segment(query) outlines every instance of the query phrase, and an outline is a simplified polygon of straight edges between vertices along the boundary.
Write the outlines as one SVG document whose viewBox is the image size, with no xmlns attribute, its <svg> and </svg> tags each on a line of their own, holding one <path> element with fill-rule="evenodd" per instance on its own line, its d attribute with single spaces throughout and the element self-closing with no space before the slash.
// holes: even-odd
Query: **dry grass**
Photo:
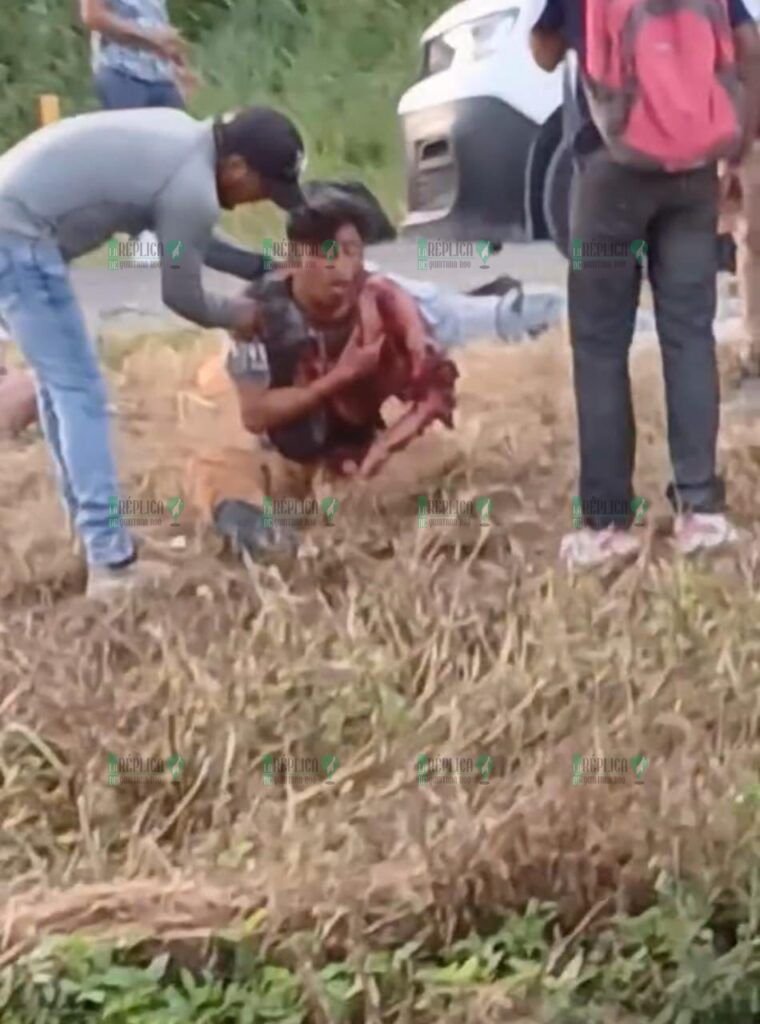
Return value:
<svg viewBox="0 0 760 1024">
<path fill-rule="evenodd" d="M 391 945 L 418 935 L 433 949 L 473 924 L 482 927 L 533 897 L 558 899 L 567 925 L 647 905 L 660 872 L 700 882 L 732 901 L 743 902 L 760 849 L 757 820 L 733 799 L 757 774 L 760 655 L 757 545 L 706 565 L 683 566 L 669 558 L 658 528 L 649 527 L 650 554 L 635 567 L 580 580 L 565 579 L 554 567 L 557 539 L 568 528 L 576 462 L 567 348 L 557 336 L 527 349 L 476 348 L 464 357 L 458 433 L 427 438 L 372 493 L 344 501 L 334 527 L 314 530 L 314 550 L 290 569 L 245 570 L 219 556 L 217 541 L 192 526 L 173 586 L 160 597 L 101 611 L 78 596 L 82 573 L 68 549 L 40 441 L 6 446 L 2 453 L 0 586 L 5 602 L 0 634 L 0 871 L 3 880 L 2 961 L 9 962 L 44 934 L 85 930 L 113 936 L 136 928 L 169 941 L 219 931 L 264 908 L 257 920 L 270 938 L 313 927 L 334 951 Z M 141 348 L 114 374 L 121 414 L 121 462 L 131 495 L 180 493 L 184 456 L 213 426 L 213 412 L 177 398 L 188 386 L 205 344 L 180 355 L 167 346 Z M 639 436 L 638 490 L 665 517 L 666 454 L 658 359 L 653 350 L 635 358 Z M 756 516 L 760 430 L 751 422 L 727 415 L 721 450 L 737 517 L 750 527 Z M 443 482 L 449 493 L 493 495 L 492 529 L 418 531 L 413 495 Z M 418 787 L 414 760 L 421 753 L 504 756 L 505 772 L 487 785 Z M 643 786 L 571 787 L 573 753 L 630 756 L 643 750 L 652 761 Z M 262 757 L 267 751 L 341 758 L 333 786 L 266 788 L 262 782 Z M 176 749 L 187 762 L 182 783 L 107 786 L 106 752 L 167 755 Z"/>
</svg>

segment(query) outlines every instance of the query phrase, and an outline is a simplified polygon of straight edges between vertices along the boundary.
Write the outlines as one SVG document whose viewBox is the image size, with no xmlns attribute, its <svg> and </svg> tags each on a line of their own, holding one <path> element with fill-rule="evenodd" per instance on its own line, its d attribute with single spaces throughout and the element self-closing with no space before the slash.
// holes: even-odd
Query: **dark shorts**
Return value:
<svg viewBox="0 0 760 1024">
<path fill-rule="evenodd" d="M 185 104 L 177 87 L 173 81 L 151 82 L 143 81 L 121 71 L 105 67 L 97 72 L 94 79 L 95 90 L 102 107 L 109 110 L 157 107 L 169 107 L 184 110 Z"/>
</svg>

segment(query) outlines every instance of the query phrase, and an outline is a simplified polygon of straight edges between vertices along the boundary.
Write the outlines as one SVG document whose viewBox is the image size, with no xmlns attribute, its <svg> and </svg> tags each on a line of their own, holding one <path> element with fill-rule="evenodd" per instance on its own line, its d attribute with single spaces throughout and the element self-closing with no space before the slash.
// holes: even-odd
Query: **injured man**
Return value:
<svg viewBox="0 0 760 1024">
<path fill-rule="evenodd" d="M 537 336 L 557 324 L 564 315 L 566 301 L 559 290 L 541 289 L 525 291 L 520 282 L 508 275 L 502 275 L 465 294 L 427 281 L 389 273 L 384 278 L 397 285 L 414 300 L 425 325 L 435 341 L 445 348 L 459 347 L 475 340 L 495 337 L 507 342 L 516 342 Z M 362 245 L 393 240 L 395 231 L 374 195 L 361 183 L 341 182 L 310 182 L 303 189 L 310 203 L 322 204 L 333 202 L 347 203 L 362 220 Z M 5 370 L 0 359 L 0 434 L 18 434 L 37 419 L 34 381 L 32 375 L 22 370 Z M 269 278 L 267 260 L 262 256 L 261 269 L 264 281 Z M 379 268 L 367 262 L 363 267 L 370 272 L 380 272 Z M 246 356 L 244 346 L 237 346 L 238 361 Z M 248 353 L 249 358 L 256 351 L 259 362 L 262 357 L 261 346 Z M 8 340 L 0 325 L 0 340 Z M 276 274 L 277 259 L 271 261 Z"/>
<path fill-rule="evenodd" d="M 231 339 L 224 363 L 228 385 L 237 398 L 240 426 L 231 445 L 195 455 L 190 462 L 187 494 L 195 508 L 239 549 L 256 557 L 275 551 L 295 551 L 297 535 L 268 517 L 265 509 L 281 499 L 314 497 L 315 484 L 341 478 L 370 479 L 397 453 L 439 420 L 452 429 L 457 370 L 434 339 L 413 298 L 394 280 L 365 270 L 363 239 L 367 236 L 366 207 L 347 196 L 329 192 L 290 214 L 287 229 L 290 250 L 298 255 L 291 267 L 265 275 L 246 290 L 259 306 L 259 326 L 252 343 Z M 199 383 L 202 394 L 220 398 L 219 358 L 201 368 Z M 380 408 L 392 397 L 400 401 L 403 410 L 390 426 L 383 422 Z"/>
</svg>

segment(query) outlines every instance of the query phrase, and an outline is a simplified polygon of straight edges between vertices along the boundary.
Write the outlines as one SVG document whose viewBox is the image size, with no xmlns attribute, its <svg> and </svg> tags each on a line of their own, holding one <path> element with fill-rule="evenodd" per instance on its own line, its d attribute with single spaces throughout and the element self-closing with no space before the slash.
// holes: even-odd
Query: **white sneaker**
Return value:
<svg viewBox="0 0 760 1024">
<path fill-rule="evenodd" d="M 628 531 L 620 530 L 612 526 L 602 530 L 593 530 L 587 527 L 583 527 L 565 535 L 561 540 L 559 555 L 568 568 L 584 568 L 597 566 L 615 558 L 625 559 L 637 556 L 640 551 L 640 541 Z"/>
<path fill-rule="evenodd" d="M 86 597 L 97 600 L 108 600 L 136 590 L 158 585 L 172 575 L 172 568 L 165 563 L 149 560 L 138 560 L 123 568 L 113 569 L 107 566 L 93 566 L 89 568 Z"/>
<path fill-rule="evenodd" d="M 702 550 L 707 550 L 726 544 L 734 543 L 739 540 L 739 533 L 732 525 L 724 514 L 691 513 L 676 516 L 674 531 L 674 544 L 681 554 L 687 555 Z"/>
</svg>

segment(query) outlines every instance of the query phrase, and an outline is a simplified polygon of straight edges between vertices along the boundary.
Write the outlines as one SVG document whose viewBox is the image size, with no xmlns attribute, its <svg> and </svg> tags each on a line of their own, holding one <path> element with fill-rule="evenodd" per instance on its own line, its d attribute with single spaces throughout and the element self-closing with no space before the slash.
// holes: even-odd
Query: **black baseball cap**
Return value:
<svg viewBox="0 0 760 1024">
<path fill-rule="evenodd" d="M 214 127 L 217 150 L 220 156 L 241 155 L 248 165 L 262 176 L 269 196 L 277 205 L 287 211 L 306 204 L 306 200 L 297 180 L 304 163 L 305 147 L 298 129 L 288 117 L 272 108 L 253 106 L 217 118 Z"/>
</svg>

